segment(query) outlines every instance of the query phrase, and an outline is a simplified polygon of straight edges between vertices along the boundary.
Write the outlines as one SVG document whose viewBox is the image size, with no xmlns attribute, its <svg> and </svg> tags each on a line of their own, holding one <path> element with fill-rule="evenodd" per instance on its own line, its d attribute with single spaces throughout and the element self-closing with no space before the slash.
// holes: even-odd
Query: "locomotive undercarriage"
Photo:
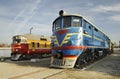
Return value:
<svg viewBox="0 0 120 79">
<path fill-rule="evenodd" d="M 26 60 L 31 59 L 31 57 L 33 56 L 24 54 L 18 53 L 12 53 L 11 56 L 11 60 L 16 61 L 22 60 Z"/>
<path fill-rule="evenodd" d="M 81 69 L 87 66 L 88 65 L 89 65 L 94 62 L 102 58 L 103 58 L 108 55 L 112 53 L 114 51 L 107 49 L 87 49 L 84 51 L 83 52 L 77 59 L 76 63 L 74 67 L 80 69 Z"/>
<path fill-rule="evenodd" d="M 14 61 L 20 60 L 21 56 L 21 54 L 12 54 L 11 56 L 11 60 Z"/>
<path fill-rule="evenodd" d="M 34 60 L 34 58 L 37 59 L 48 57 L 52 56 L 50 55 L 52 54 L 26 54 L 16 53 L 12 53 L 11 56 L 11 60 L 14 61 L 25 60 L 29 60 L 33 58 Z"/>
</svg>

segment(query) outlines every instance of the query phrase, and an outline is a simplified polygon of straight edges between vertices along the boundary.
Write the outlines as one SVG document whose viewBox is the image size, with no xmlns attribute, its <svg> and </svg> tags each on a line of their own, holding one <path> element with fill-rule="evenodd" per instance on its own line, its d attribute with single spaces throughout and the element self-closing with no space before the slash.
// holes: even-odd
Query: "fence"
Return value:
<svg viewBox="0 0 120 79">
<path fill-rule="evenodd" d="M 11 52 L 11 48 L 0 48 L 0 58 L 3 57 L 10 57 Z"/>
</svg>

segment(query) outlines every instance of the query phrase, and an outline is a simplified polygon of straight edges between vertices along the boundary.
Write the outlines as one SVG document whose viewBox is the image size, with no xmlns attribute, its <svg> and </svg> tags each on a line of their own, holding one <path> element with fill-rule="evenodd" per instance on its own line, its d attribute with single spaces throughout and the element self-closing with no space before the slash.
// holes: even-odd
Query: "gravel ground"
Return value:
<svg viewBox="0 0 120 79">
<path fill-rule="evenodd" d="M 49 66 L 50 58 L 48 58 L 42 59 L 34 63 L 29 61 L 12 61 L 8 60 L 3 62 L 0 62 L 0 79 L 57 79 L 55 78 L 60 79 L 120 79 L 120 50 L 116 50 L 115 53 L 112 54 L 94 63 L 87 67 L 86 68 L 85 70 L 75 69 L 61 69 L 49 68 Z"/>
</svg>

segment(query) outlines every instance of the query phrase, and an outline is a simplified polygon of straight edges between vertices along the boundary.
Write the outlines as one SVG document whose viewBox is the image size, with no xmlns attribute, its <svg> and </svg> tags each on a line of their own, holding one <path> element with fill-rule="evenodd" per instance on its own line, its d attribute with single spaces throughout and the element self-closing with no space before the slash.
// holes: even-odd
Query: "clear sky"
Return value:
<svg viewBox="0 0 120 79">
<path fill-rule="evenodd" d="M 34 34 L 50 36 L 52 35 L 52 23 L 55 18 L 58 17 L 58 14 L 60 10 L 63 10 L 69 14 L 79 14 L 84 16 L 106 33 L 111 38 L 113 42 L 118 42 L 120 39 L 120 0 L 0 0 L 0 43 L 6 43 L 10 44 L 12 41 L 12 36 L 20 34 L 28 34 L 31 27 L 33 27 L 32 34 Z"/>
</svg>

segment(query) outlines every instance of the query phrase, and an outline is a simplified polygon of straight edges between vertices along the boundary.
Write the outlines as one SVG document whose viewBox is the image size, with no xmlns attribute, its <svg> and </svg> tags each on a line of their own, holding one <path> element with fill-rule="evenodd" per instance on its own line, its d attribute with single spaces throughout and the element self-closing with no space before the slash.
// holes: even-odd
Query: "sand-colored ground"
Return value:
<svg viewBox="0 0 120 79">
<path fill-rule="evenodd" d="M 88 68 L 84 70 L 76 69 L 60 69 L 50 68 L 49 65 L 50 59 L 48 58 L 42 59 L 39 61 L 34 63 L 29 61 L 12 61 L 8 60 L 3 62 L 0 62 L 0 79 L 120 79 L 120 50 L 115 50 L 115 53 L 112 54 L 94 63 L 87 67 L 85 68 Z"/>
<path fill-rule="evenodd" d="M 95 63 L 94 63 L 91 65 L 86 68 L 88 69 L 82 70 L 71 69 L 64 71 L 66 72 L 63 72 L 54 76 L 49 77 L 48 79 L 55 79 L 57 76 L 57 79 L 120 79 L 120 50 L 114 50 L 116 51 L 112 54 L 100 60 Z"/>
</svg>

